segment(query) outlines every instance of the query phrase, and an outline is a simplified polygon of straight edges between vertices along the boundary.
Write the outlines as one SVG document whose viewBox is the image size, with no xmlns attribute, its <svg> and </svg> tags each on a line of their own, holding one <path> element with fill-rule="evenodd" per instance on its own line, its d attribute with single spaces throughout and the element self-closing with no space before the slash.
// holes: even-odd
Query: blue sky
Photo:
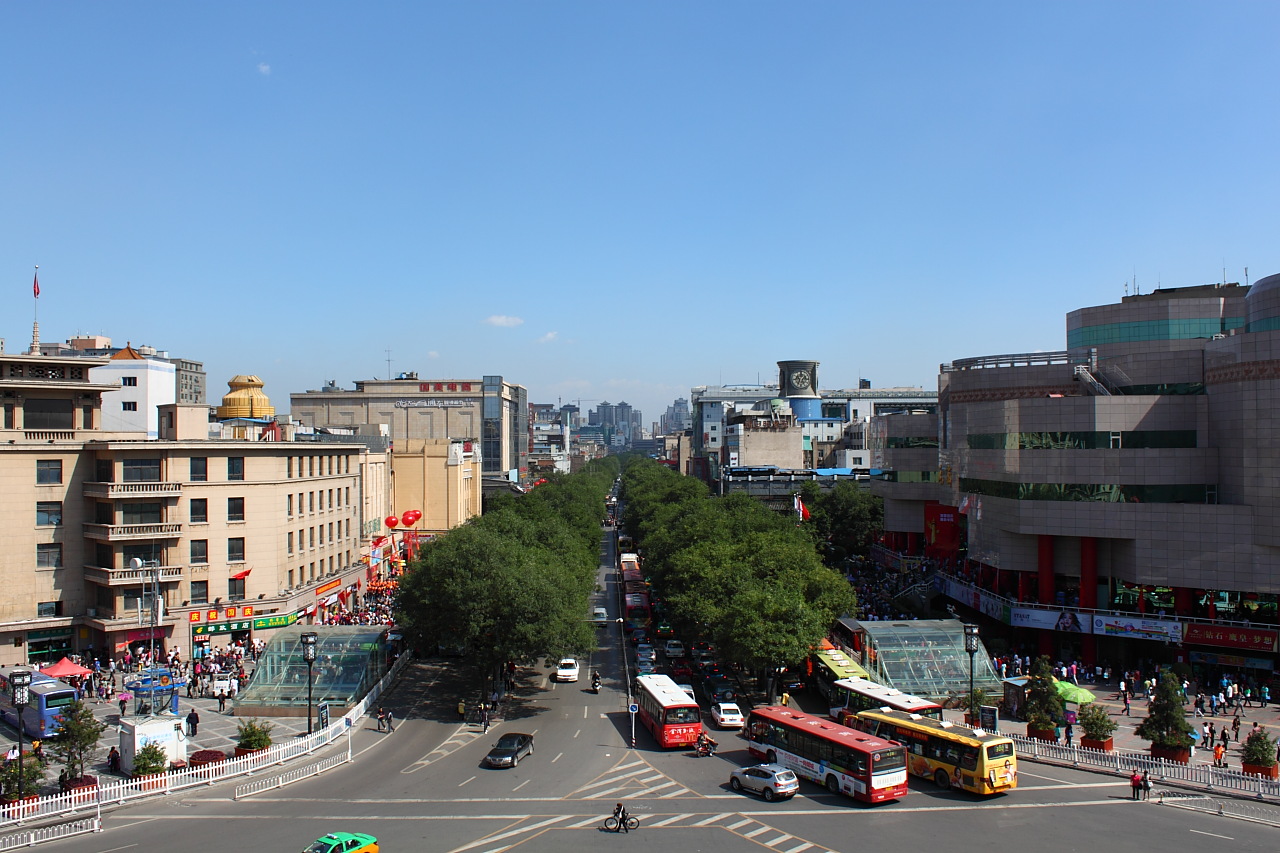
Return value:
<svg viewBox="0 0 1280 853">
<path fill-rule="evenodd" d="M 935 384 L 938 363 L 968 356 L 1064 348 L 1066 311 L 1119 300 L 1128 279 L 1150 289 L 1280 273 L 1276 142 L 1280 107 L 1274 58 L 1280 7 L 1271 3 L 735 3 L 8 3 L 0 11 L 0 234 L 0 269 L 7 284 L 0 333 L 12 353 L 30 343 L 32 265 L 40 264 L 42 339 L 98 332 L 205 362 L 213 402 L 236 373 L 258 373 L 281 411 L 291 392 L 379 376 L 412 370 L 431 380 L 498 374 L 528 387 L 532 402 L 627 400 L 652 420 L 693 385 L 771 381 L 777 359 L 816 358 L 823 388 Z"/>
</svg>

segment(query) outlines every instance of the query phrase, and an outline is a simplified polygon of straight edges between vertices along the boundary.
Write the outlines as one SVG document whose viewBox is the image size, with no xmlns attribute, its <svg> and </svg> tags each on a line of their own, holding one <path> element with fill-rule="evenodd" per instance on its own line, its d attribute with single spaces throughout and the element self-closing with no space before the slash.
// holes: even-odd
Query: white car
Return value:
<svg viewBox="0 0 1280 853">
<path fill-rule="evenodd" d="M 694 689 L 692 685 L 685 683 L 677 683 L 677 687 L 686 693 L 690 698 L 696 702 L 696 697 Z"/>
<path fill-rule="evenodd" d="M 579 679 L 579 665 L 575 658 L 563 658 L 559 662 L 553 679 L 560 682 L 577 682 Z"/>
<path fill-rule="evenodd" d="M 667 658 L 672 659 L 683 658 L 685 655 L 685 649 L 684 645 L 681 641 L 672 639 L 666 642 L 664 651 Z"/>
<path fill-rule="evenodd" d="M 651 662 L 656 663 L 657 656 L 653 646 L 646 644 L 637 645 L 636 654 L 637 661 Z"/>
<path fill-rule="evenodd" d="M 722 702 L 712 706 L 711 715 L 714 722 L 721 728 L 742 728 L 744 724 L 744 718 L 738 705 L 730 702 Z"/>
</svg>

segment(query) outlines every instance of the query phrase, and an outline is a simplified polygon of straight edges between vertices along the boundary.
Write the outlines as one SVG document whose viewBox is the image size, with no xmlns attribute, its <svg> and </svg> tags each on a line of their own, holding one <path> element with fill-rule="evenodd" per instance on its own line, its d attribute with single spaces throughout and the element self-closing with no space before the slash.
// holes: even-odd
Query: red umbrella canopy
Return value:
<svg viewBox="0 0 1280 853">
<path fill-rule="evenodd" d="M 92 673 L 91 669 L 79 665 L 73 662 L 69 658 L 64 657 L 57 663 L 42 669 L 41 672 L 55 678 L 62 678 L 72 676 L 84 676 Z"/>
</svg>

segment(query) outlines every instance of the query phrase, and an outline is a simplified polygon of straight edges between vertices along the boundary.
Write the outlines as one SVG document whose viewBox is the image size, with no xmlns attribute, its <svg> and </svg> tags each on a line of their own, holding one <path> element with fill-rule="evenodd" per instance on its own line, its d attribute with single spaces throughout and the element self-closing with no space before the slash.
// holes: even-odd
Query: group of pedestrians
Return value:
<svg viewBox="0 0 1280 853">
<path fill-rule="evenodd" d="M 1132 800 L 1149 800 L 1152 784 L 1149 771 L 1143 771 L 1141 774 L 1135 769 L 1130 778 Z"/>
</svg>

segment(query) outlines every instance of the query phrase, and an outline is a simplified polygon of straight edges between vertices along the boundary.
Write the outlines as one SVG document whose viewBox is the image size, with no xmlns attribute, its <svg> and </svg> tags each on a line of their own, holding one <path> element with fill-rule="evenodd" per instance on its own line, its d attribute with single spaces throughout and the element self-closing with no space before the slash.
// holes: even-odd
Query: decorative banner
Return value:
<svg viewBox="0 0 1280 853">
<path fill-rule="evenodd" d="M 937 557 L 949 557 L 958 553 L 961 542 L 961 534 L 956 507 L 939 504 L 925 504 L 925 529 L 926 555 Z"/>
<path fill-rule="evenodd" d="M 336 589 L 342 585 L 341 579 L 335 579 L 322 585 L 315 590 L 315 594 L 317 597 L 321 596 L 330 591 Z"/>
<path fill-rule="evenodd" d="M 1195 623 L 1191 623 L 1183 626 L 1183 642 L 1254 651 L 1272 652 L 1276 651 L 1277 634 L 1276 630 L 1246 627 L 1224 627 Z"/>
<path fill-rule="evenodd" d="M 1016 627 L 1028 627 L 1078 633 L 1090 633 L 1091 625 L 1089 617 L 1073 611 L 1065 610 L 1013 607 L 1011 611 L 1011 624 Z"/>
<path fill-rule="evenodd" d="M 1146 619 L 1109 616 L 1095 616 L 1093 620 L 1093 633 L 1102 635 L 1161 641 L 1175 643 L 1181 642 L 1182 626 L 1180 622 L 1155 619 Z"/>
<path fill-rule="evenodd" d="M 196 637 L 206 635 L 228 633 L 239 631 L 251 630 L 251 620 L 239 620 L 241 621 L 226 622 L 211 624 L 196 625 L 192 627 L 192 635 Z"/>
</svg>

